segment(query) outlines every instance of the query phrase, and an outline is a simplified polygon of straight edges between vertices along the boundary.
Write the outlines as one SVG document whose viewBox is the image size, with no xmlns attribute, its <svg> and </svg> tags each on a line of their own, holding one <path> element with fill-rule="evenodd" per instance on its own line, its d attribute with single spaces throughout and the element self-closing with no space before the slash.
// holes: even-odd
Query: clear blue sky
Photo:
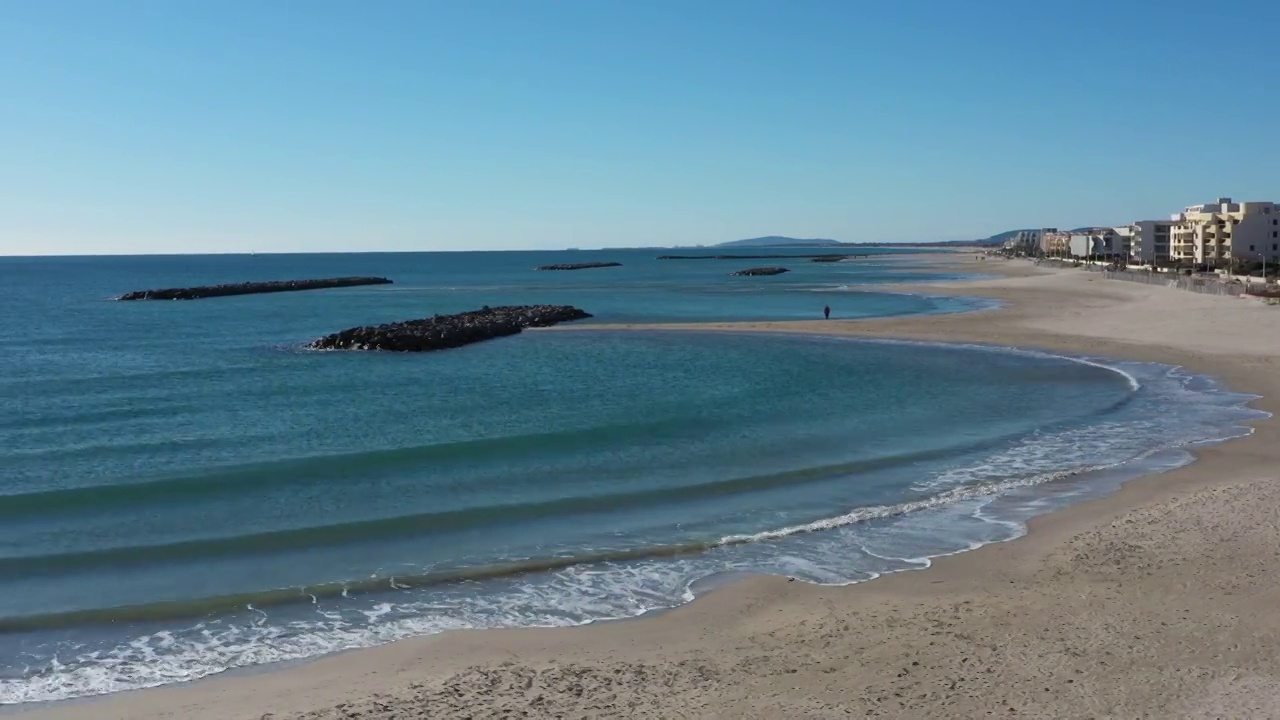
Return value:
<svg viewBox="0 0 1280 720">
<path fill-rule="evenodd" d="M 1280 56 L 1274 3 L 1096 2 L 776 0 L 470 0 L 390 2 L 17 0 L 0 5 L 0 254 L 553 248 L 711 243 L 770 233 L 874 242 L 972 238 L 1015 227 L 1124 223 L 1218 197 L 1280 200 Z"/>
</svg>

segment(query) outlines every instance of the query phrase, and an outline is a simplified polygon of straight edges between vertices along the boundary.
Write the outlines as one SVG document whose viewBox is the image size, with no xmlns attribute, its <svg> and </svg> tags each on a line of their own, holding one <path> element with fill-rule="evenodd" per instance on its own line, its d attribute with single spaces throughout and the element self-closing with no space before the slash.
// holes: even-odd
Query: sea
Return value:
<svg viewBox="0 0 1280 720">
<path fill-rule="evenodd" d="M 847 584 L 929 565 L 931 559 L 1020 536 L 1032 516 L 1113 491 L 1127 479 L 1188 463 L 1192 446 L 1246 434 L 1250 399 L 1177 367 L 1002 348 L 797 336 L 606 329 L 609 324 L 818 318 L 826 305 L 835 319 L 986 312 L 990 301 L 896 291 L 897 283 L 960 279 L 921 267 L 920 256 L 879 249 L 841 263 L 656 259 L 661 250 L 539 252 L 15 258 L 0 260 L 0 705 L 51 701 L 155 686 L 462 628 L 575 625 L 637 616 L 675 606 L 735 577 L 775 573 L 814 583 Z M 508 304 L 571 303 L 595 315 L 570 332 L 535 331 L 443 352 L 418 354 L 307 351 L 307 341 L 345 328 Z M 126 291 L 231 282 L 351 275 L 389 276 L 393 285 L 166 302 L 114 302 Z M 538 264 L 617 261 L 621 267 L 564 272 L 535 272 Z M 732 270 L 776 263 L 792 270 L 774 277 L 731 277 Z"/>
</svg>

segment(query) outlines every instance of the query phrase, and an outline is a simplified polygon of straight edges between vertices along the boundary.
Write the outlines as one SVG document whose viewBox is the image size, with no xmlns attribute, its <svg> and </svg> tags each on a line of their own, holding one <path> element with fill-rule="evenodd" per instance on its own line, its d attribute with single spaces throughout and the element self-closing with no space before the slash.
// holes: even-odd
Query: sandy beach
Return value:
<svg viewBox="0 0 1280 720">
<path fill-rule="evenodd" d="M 1248 437 L 1203 448 L 1191 466 L 1131 482 L 1114 495 L 1033 520 L 1027 537 L 938 560 L 926 571 L 901 573 L 849 587 L 820 587 L 776 577 L 754 578 L 716 590 L 683 607 L 652 617 L 573 628 L 461 631 L 332 656 L 293 667 L 36 708 L 16 714 L 22 718 L 309 718 L 491 718 L 507 717 L 810 718 L 859 717 L 926 718 L 1223 718 L 1280 717 L 1280 642 L 1280 421 L 1267 418 Z M 960 253 L 918 257 L 940 271 L 993 274 L 997 279 L 896 288 L 901 291 L 996 298 L 1003 308 L 970 314 L 841 322 L 836 302 L 832 321 L 706 325 L 695 329 L 816 333 L 994 344 L 1174 364 L 1224 380 L 1230 389 L 1261 395 L 1254 407 L 1274 413 L 1280 404 L 1280 309 L 1249 300 L 1201 295 L 1145 284 L 1110 281 L 1081 270 L 1043 270 L 1019 261 L 983 260 Z"/>
</svg>

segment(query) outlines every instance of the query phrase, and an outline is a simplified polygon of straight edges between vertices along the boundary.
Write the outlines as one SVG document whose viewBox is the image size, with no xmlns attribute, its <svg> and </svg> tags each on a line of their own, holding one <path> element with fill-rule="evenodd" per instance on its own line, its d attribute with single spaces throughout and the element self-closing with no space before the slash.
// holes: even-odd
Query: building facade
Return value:
<svg viewBox="0 0 1280 720">
<path fill-rule="evenodd" d="M 1182 212 L 1172 216 L 1170 241 L 1172 258 L 1213 267 L 1229 267 L 1240 262 L 1255 261 L 1273 262 L 1280 259 L 1280 206 L 1271 202 L 1235 202 L 1230 198 L 1219 198 L 1216 202 L 1189 206 Z"/>
<path fill-rule="evenodd" d="M 1043 236 L 1049 232 L 1056 232 L 1054 228 L 1039 229 L 1019 231 L 1007 240 L 1003 246 L 1005 250 L 1018 254 L 1031 256 L 1040 254 Z"/>
<path fill-rule="evenodd" d="M 1220 198 L 1215 202 L 1189 206 L 1166 220 L 1140 220 L 1125 226 L 1088 228 L 1062 233 L 1053 228 L 1022 231 L 1008 241 L 1006 247 L 1022 254 L 1054 258 L 1081 260 L 1085 259 L 1148 265 L 1200 265 L 1221 269 L 1239 269 L 1252 263 L 1280 264 L 1280 202 L 1237 202 L 1229 198 Z"/>
<path fill-rule="evenodd" d="M 1070 243 L 1071 233 L 1057 231 L 1056 229 L 1044 232 L 1041 236 L 1040 251 L 1041 256 L 1056 258 L 1066 258 L 1070 256 Z"/>
<path fill-rule="evenodd" d="M 1177 223 L 1172 220 L 1142 220 L 1129 225 L 1132 237 L 1130 252 L 1131 259 L 1142 264 L 1151 265 L 1170 262 L 1175 259 L 1172 253 L 1171 240 L 1172 229 Z"/>
<path fill-rule="evenodd" d="M 1128 229 L 1124 234 L 1117 232 L 1117 228 L 1093 228 L 1084 231 L 1071 233 L 1069 237 L 1069 249 L 1071 257 L 1077 259 L 1110 260 L 1120 260 L 1127 259 L 1129 251 L 1128 236 Z"/>
</svg>

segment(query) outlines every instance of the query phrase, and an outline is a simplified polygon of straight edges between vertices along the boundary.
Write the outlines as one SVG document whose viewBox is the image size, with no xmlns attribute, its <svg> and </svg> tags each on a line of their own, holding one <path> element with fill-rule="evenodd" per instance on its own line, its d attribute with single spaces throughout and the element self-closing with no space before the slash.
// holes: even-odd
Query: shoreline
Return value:
<svg viewBox="0 0 1280 720">
<path fill-rule="evenodd" d="M 1127 714 L 1193 713 L 1218 707 L 1228 714 L 1279 698 L 1267 668 L 1280 669 L 1266 639 L 1280 624 L 1268 603 L 1234 611 L 1234 618 L 1250 618 L 1251 654 L 1240 636 L 1196 665 L 1195 674 L 1161 642 L 1125 640 L 1127 632 L 1098 632 L 1097 622 L 1134 626 L 1133 639 L 1171 633 L 1169 619 L 1198 614 L 1218 621 L 1233 604 L 1155 592 L 1135 580 L 1186 590 L 1221 569 L 1203 561 L 1224 544 L 1207 537 L 1171 569 L 1145 556 L 1161 553 L 1162 544 L 1137 542 L 1176 515 L 1203 531 L 1215 518 L 1202 515 L 1216 499 L 1242 487 L 1253 492 L 1244 507 L 1265 516 L 1268 484 L 1280 462 L 1275 400 L 1280 399 L 1274 309 L 1152 286 L 1101 281 L 1074 272 L 1010 267 L 1005 279 L 922 285 L 939 294 L 992 297 L 1003 304 L 986 312 L 848 321 L 647 325 L 658 330 L 780 332 L 995 345 L 1178 365 L 1221 380 L 1228 390 L 1261 396 L 1248 404 L 1274 416 L 1246 423 L 1255 430 L 1248 436 L 1192 450 L 1197 461 L 1167 472 L 1129 480 L 1115 493 L 1030 519 L 1024 537 L 936 559 L 924 573 L 896 573 L 850 586 L 809 585 L 775 577 L 754 577 L 719 587 L 688 604 L 625 622 L 598 623 L 570 628 L 457 631 L 318 658 L 302 665 L 101 697 L 4 710 L 23 717 L 73 717 L 90 707 L 98 717 L 259 717 L 268 711 L 279 717 L 387 717 L 419 707 L 450 716 L 466 709 L 479 716 L 500 715 L 503 708 L 533 708 L 534 713 L 679 714 L 762 717 L 843 715 L 845 711 L 917 717 L 968 715 L 984 710 L 1068 716 L 1112 707 Z M 1143 304 L 1166 305 L 1173 320 L 1191 311 L 1202 315 L 1181 322 L 1185 333 L 1170 335 L 1162 325 L 1131 322 Z M 1060 659 L 1071 633 L 1054 635 L 1064 622 L 1095 631 L 1078 634 L 1091 642 Z M 1216 645 L 1208 636 L 1174 645 L 1185 653 Z M 1115 668 L 1127 656 L 1134 665 L 1124 678 Z M 584 326 L 579 331 L 638 328 L 625 326 Z M 1110 313 L 1091 323 L 1090 310 Z M 1222 623 L 1198 622 L 1221 633 Z M 575 332 L 568 326 L 540 332 Z"/>
</svg>

